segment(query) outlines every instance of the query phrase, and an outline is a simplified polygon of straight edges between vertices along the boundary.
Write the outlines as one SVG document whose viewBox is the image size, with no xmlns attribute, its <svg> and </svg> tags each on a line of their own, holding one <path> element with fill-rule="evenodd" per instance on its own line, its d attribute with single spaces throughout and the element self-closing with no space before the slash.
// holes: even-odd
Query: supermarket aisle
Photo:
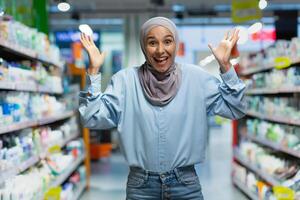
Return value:
<svg viewBox="0 0 300 200">
<path fill-rule="evenodd" d="M 231 124 L 222 125 L 222 128 L 212 128 L 210 135 L 210 146 L 208 147 L 207 156 L 205 163 L 196 166 L 197 172 L 199 175 L 205 199 L 206 200 L 218 200 L 221 196 L 223 200 L 246 200 L 247 198 L 231 185 L 230 175 L 231 171 Z M 91 190 L 84 193 L 82 196 L 81 200 L 92 200 L 101 199 L 118 200 L 125 199 L 125 188 L 128 169 L 124 160 L 120 154 L 114 154 L 111 158 L 97 162 L 92 162 Z"/>
</svg>

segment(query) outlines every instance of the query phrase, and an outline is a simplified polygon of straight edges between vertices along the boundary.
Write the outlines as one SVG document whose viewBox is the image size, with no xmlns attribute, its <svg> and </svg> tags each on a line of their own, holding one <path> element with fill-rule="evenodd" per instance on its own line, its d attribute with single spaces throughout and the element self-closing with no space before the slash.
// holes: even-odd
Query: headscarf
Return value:
<svg viewBox="0 0 300 200">
<path fill-rule="evenodd" d="M 179 89 L 181 82 L 181 71 L 179 67 L 175 62 L 169 67 L 167 71 L 162 73 L 157 71 L 148 61 L 145 48 L 145 39 L 150 30 L 155 27 L 160 26 L 167 28 L 173 35 L 176 46 L 176 53 L 179 45 L 178 33 L 175 24 L 170 20 L 166 18 L 162 17 L 154 17 L 145 22 L 142 26 L 140 32 L 140 42 L 141 48 L 144 54 L 146 61 L 138 70 L 138 74 L 141 85 L 143 89 L 143 92 L 146 98 L 152 105 L 159 106 L 163 106 L 168 104 L 176 95 Z"/>
</svg>

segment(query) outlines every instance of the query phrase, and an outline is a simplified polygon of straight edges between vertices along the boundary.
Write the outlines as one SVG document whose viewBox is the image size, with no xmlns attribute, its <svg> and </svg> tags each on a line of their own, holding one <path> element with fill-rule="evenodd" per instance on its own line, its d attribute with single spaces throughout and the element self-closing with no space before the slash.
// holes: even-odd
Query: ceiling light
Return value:
<svg viewBox="0 0 300 200">
<path fill-rule="evenodd" d="M 58 10 L 63 11 L 61 12 L 65 12 L 69 10 L 70 8 L 70 4 L 65 1 L 60 1 L 62 2 L 59 2 L 57 6 Z"/>
<path fill-rule="evenodd" d="M 267 1 L 265 0 L 260 0 L 259 3 L 259 8 L 262 10 L 266 8 L 267 6 Z"/>
<path fill-rule="evenodd" d="M 257 22 L 255 23 L 248 28 L 248 30 L 249 34 L 253 34 L 259 32 L 262 28 L 263 26 L 261 22 Z"/>
<path fill-rule="evenodd" d="M 93 34 L 93 32 L 89 25 L 85 24 L 81 24 L 80 26 L 79 24 L 79 30 L 83 33 L 89 36 L 92 36 Z"/>
</svg>

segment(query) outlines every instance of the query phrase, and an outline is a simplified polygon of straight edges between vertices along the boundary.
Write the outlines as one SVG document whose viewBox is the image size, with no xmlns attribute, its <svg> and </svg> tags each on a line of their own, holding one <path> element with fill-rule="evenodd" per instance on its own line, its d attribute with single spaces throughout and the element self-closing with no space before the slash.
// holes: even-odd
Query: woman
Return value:
<svg viewBox="0 0 300 200">
<path fill-rule="evenodd" d="M 80 111 L 84 126 L 95 129 L 106 129 L 116 127 L 119 133 L 120 145 L 126 159 L 130 167 L 130 172 L 128 177 L 126 194 L 128 199 L 132 200 L 155 199 L 203 199 L 199 180 L 195 172 L 194 165 L 203 161 L 206 143 L 207 125 L 207 116 L 216 114 L 233 119 L 241 118 L 244 114 L 244 107 L 242 101 L 245 86 L 237 76 L 229 61 L 231 53 L 236 47 L 238 36 L 238 31 L 234 30 L 231 36 L 227 33 L 216 49 L 209 45 L 220 66 L 222 82 L 205 72 L 197 65 L 175 63 L 175 57 L 179 41 L 175 24 L 167 18 L 155 17 L 144 23 L 140 32 L 140 42 L 146 61 L 142 66 L 124 69 L 113 76 L 106 90 L 102 93 L 100 89 L 101 76 L 98 72 L 104 60 L 105 55 L 98 50 L 90 37 L 82 35 L 81 41 L 89 56 L 90 64 L 88 71 L 87 90 L 80 93 Z"/>
</svg>

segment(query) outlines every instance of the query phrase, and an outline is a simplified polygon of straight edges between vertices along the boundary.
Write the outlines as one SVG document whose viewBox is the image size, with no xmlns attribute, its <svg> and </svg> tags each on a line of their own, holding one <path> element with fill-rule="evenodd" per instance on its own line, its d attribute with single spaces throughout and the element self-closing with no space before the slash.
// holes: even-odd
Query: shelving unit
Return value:
<svg viewBox="0 0 300 200">
<path fill-rule="evenodd" d="M 74 111 L 67 111 L 66 113 L 55 116 L 51 116 L 47 117 L 37 120 L 33 120 L 17 123 L 9 125 L 2 127 L 0 127 L 0 135 L 15 131 L 21 130 L 25 128 L 35 127 L 44 125 L 52 123 L 58 121 L 66 119 L 72 116 L 77 112 Z"/>
<path fill-rule="evenodd" d="M 285 117 L 279 116 L 269 115 L 265 115 L 254 111 L 250 111 L 248 110 L 246 114 L 246 115 L 258 118 L 262 120 L 267 120 L 273 122 L 286 124 L 300 126 L 300 120 L 294 119 L 290 119 Z"/>
<path fill-rule="evenodd" d="M 267 183 L 272 187 L 275 186 L 280 186 L 284 180 L 279 180 L 274 177 L 273 176 L 252 163 L 246 158 L 242 156 L 238 151 L 239 141 L 250 141 L 263 147 L 266 147 L 273 150 L 275 152 L 279 152 L 288 157 L 300 158 L 300 152 L 283 146 L 281 144 L 273 142 L 264 138 L 260 138 L 251 133 L 245 132 L 246 123 L 246 119 L 258 119 L 271 122 L 274 124 L 286 125 L 295 126 L 300 126 L 300 119 L 294 118 L 290 118 L 286 116 L 282 115 L 278 116 L 273 114 L 272 116 L 267 113 L 262 113 L 255 111 L 251 110 L 247 110 L 246 115 L 244 119 L 233 121 L 233 147 L 234 151 L 233 156 L 233 161 L 247 169 L 245 170 L 254 173 L 261 180 Z M 262 96 L 266 95 L 267 96 L 278 97 L 283 96 L 285 97 L 290 95 L 294 97 L 299 95 L 300 91 L 300 87 L 291 85 L 292 86 L 283 86 L 276 88 L 254 88 L 248 89 L 245 93 L 246 95 L 251 96 L 259 95 Z M 248 78 L 257 73 L 264 73 L 275 68 L 275 64 L 268 63 L 267 65 L 259 67 L 251 67 L 241 72 L 240 75 L 245 78 Z M 259 199 L 257 194 L 252 193 L 243 183 L 234 177 L 232 179 L 232 183 L 252 200 L 256 200 Z M 294 67 L 300 64 L 300 58 L 291 60 L 291 65 L 285 68 Z"/>
<path fill-rule="evenodd" d="M 75 200 L 79 200 L 79 199 L 85 188 L 86 184 L 86 182 L 83 182 L 82 184 L 81 182 L 77 189 L 74 195 L 73 199 Z"/>
<path fill-rule="evenodd" d="M 0 54 L 2 58 L 11 61 L 15 61 L 28 60 L 34 63 L 37 62 L 41 62 L 45 66 L 52 66 L 61 69 L 65 66 L 63 62 L 53 62 L 49 59 L 42 58 L 42 57 L 39 53 L 29 49 L 20 46 L 16 44 L 12 44 L 4 40 L 0 36 Z M 55 123 L 60 121 L 65 120 L 77 115 L 76 109 L 71 111 L 63 111 L 59 114 L 43 117 L 39 119 L 31 119 L 27 121 L 18 122 L 13 124 L 0 126 L 0 136 L 6 134 L 10 134 L 16 131 L 20 131 L 24 129 L 32 127 L 36 128 L 37 127 Z M 58 95 L 63 95 L 63 88 L 55 90 L 50 89 L 44 86 L 32 83 L 16 82 L 6 82 L 2 80 L 0 82 L 0 91 L 3 90 L 10 92 L 11 91 L 20 91 L 29 92 L 44 93 Z M 47 156 L 46 152 L 39 155 L 35 155 L 30 158 L 22 164 L 2 173 L 0 171 L 0 185 L 1 187 L 6 180 L 19 174 L 27 170 L 31 167 L 35 165 Z M 88 153 L 88 149 L 84 149 L 85 154 L 79 157 L 73 162 L 71 166 L 68 166 L 64 172 L 60 175 L 50 184 L 50 188 L 58 186 L 65 182 L 69 177 L 80 165 L 84 161 L 86 166 L 89 165 Z M 68 142 L 81 136 L 83 134 L 87 134 L 78 129 L 78 131 L 56 144 L 61 147 L 65 146 Z M 89 177 L 87 177 L 85 182 L 80 184 L 74 198 L 78 199 L 81 194 L 84 190 L 89 184 Z M 86 170 L 87 175 L 89 172 L 89 167 Z M 44 199 L 42 193 L 40 199 Z"/>
<path fill-rule="evenodd" d="M 26 60 L 37 61 L 41 62 L 46 65 L 52 65 L 61 68 L 63 68 L 64 63 L 54 63 L 49 60 L 43 59 L 41 57 L 38 53 L 30 49 L 22 47 L 16 44 L 9 43 L 9 42 L 0 37 L 0 49 L 1 55 L 2 57 L 14 60 L 18 59 L 19 60 L 21 59 Z"/>
<path fill-rule="evenodd" d="M 266 181 L 273 186 L 275 186 L 280 185 L 280 181 L 277 180 L 266 172 L 260 169 L 256 166 L 252 164 L 247 160 L 242 157 L 239 153 L 235 152 L 234 155 L 234 159 L 236 160 L 242 165 L 248 169 L 253 172 L 264 180 Z"/>
<path fill-rule="evenodd" d="M 60 185 L 73 173 L 71 172 L 74 172 L 79 166 L 83 161 L 85 157 L 85 155 L 82 156 L 78 158 L 73 162 L 71 166 L 70 166 L 60 175 L 49 185 L 51 185 L 50 188 L 59 186 Z"/>
<path fill-rule="evenodd" d="M 249 67 L 245 69 L 242 71 L 241 71 L 240 75 L 243 76 L 247 76 L 257 73 L 267 71 L 275 68 L 275 63 L 269 63 L 262 66 L 250 67 Z M 294 58 L 296 59 L 291 59 L 290 58 L 291 62 L 290 66 L 293 66 L 300 63 L 300 58 Z"/>
<path fill-rule="evenodd" d="M 232 178 L 234 179 L 232 180 L 234 185 L 237 187 L 252 200 L 259 200 L 257 196 L 257 195 L 250 191 L 248 190 L 250 189 L 246 188 L 246 186 L 237 179 L 236 178 Z"/>
<path fill-rule="evenodd" d="M 266 139 L 258 138 L 254 136 L 250 135 L 252 134 L 247 134 L 245 137 L 254 142 L 270 148 L 274 150 L 282 152 L 295 157 L 298 158 L 300 158 L 300 152 L 295 150 L 284 147 L 279 144 L 277 144 Z"/>
<path fill-rule="evenodd" d="M 35 155 L 30 158 L 24 162 L 19 166 L 18 166 L 15 168 L 11 169 L 2 176 L 0 183 L 0 185 L 2 185 L 4 181 L 21 173 L 25 171 L 31 167 L 37 164 L 40 160 L 45 158 L 47 155 L 48 149 L 47 152 L 41 153 L 41 155 Z M 80 135 L 79 133 L 75 133 L 66 138 L 62 141 L 59 142 L 61 143 L 55 144 L 61 147 L 65 146 L 67 143 L 74 139 L 78 138 Z M 80 157 L 81 163 L 85 156 L 84 156 L 82 157 Z M 50 146 L 49 148 L 51 148 Z"/>
<path fill-rule="evenodd" d="M 56 90 L 58 91 L 52 90 L 47 89 L 49 88 L 45 88 L 36 84 L 30 84 L 21 82 L 21 83 L 12 82 L 8 82 L 0 81 L 0 89 L 5 90 L 25 91 L 32 92 L 44 93 L 53 94 L 62 94 L 63 92 L 61 87 L 61 90 Z"/>
</svg>

